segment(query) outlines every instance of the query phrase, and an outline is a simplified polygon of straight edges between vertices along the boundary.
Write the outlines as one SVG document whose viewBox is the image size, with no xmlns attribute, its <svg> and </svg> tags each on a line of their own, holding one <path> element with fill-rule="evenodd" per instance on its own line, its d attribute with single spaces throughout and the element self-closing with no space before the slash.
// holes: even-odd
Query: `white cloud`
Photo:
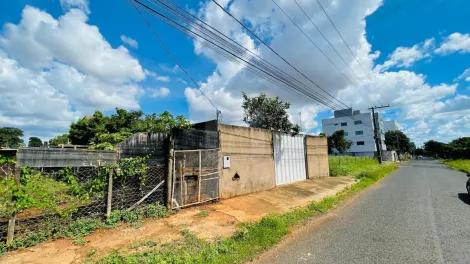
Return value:
<svg viewBox="0 0 470 264">
<path fill-rule="evenodd" d="M 389 71 L 393 67 L 409 68 L 417 61 L 432 57 L 435 46 L 435 39 L 431 38 L 410 47 L 398 47 L 383 65 L 375 65 L 374 60 L 380 56 L 380 51 L 372 51 L 366 37 L 366 17 L 375 11 L 383 2 L 379 0 L 351 1 L 343 0 L 334 1 L 324 6 L 330 16 L 373 82 L 364 73 L 315 1 L 305 1 L 301 4 L 329 40 L 359 77 L 359 79 L 350 71 L 295 4 L 289 1 L 278 1 L 279 4 L 316 43 L 321 49 L 353 83 L 347 80 L 302 34 L 269 0 L 252 1 L 246 0 L 235 0 L 220 2 L 236 17 L 246 22 L 280 54 L 331 94 L 356 109 L 365 110 L 372 105 L 389 103 L 398 110 L 397 121 L 405 125 L 414 124 L 429 126 L 429 131 L 423 128 L 422 134 L 414 133 L 415 136 L 434 135 L 435 125 L 429 119 L 431 115 L 437 115 L 451 109 L 447 106 L 456 96 L 457 85 L 449 83 L 434 85 L 427 83 L 425 75 L 415 73 L 409 70 Z M 201 89 L 223 113 L 223 122 L 241 124 L 242 115 L 240 91 L 246 91 L 252 96 L 262 91 L 271 96 L 278 95 L 284 100 L 292 103 L 291 118 L 298 124 L 298 111 L 312 106 L 322 108 L 317 112 L 313 108 L 310 115 L 302 111 L 302 122 L 307 127 L 317 128 L 314 118 L 327 108 L 303 96 L 297 97 L 262 79 L 248 71 L 242 66 L 233 63 L 199 43 L 195 41 L 195 53 L 209 58 L 216 63 L 216 69 L 201 84 Z M 325 94 L 312 85 L 279 59 L 272 52 L 248 35 L 245 30 L 210 1 L 206 1 L 196 13 L 206 22 L 237 41 L 247 48 L 296 78 L 300 79 L 315 91 Z M 201 94 L 194 87 L 186 89 L 185 93 L 189 106 L 190 118 L 198 121 L 215 118 L 215 110 Z M 458 115 L 467 110 L 455 110 Z M 459 98 L 460 102 L 466 102 L 465 98 Z M 412 140 L 420 141 L 419 137 Z"/>
<path fill-rule="evenodd" d="M 123 35 L 120 36 L 121 41 L 130 46 L 137 49 L 138 47 L 138 42 L 135 40 L 127 36 Z"/>
<path fill-rule="evenodd" d="M 167 97 L 165 96 L 169 95 L 170 91 L 168 88 L 164 87 L 160 87 L 159 89 L 149 89 L 150 95 L 150 97 L 154 98 L 161 97 Z"/>
<path fill-rule="evenodd" d="M 465 79 L 465 81 L 470 82 L 470 68 L 466 69 L 458 78 L 459 79 Z"/>
<path fill-rule="evenodd" d="M 146 73 L 144 74 L 153 78 L 157 81 L 165 82 L 169 82 L 170 81 L 170 77 L 168 76 L 163 76 L 159 75 L 154 72 L 150 71 L 146 69 L 143 71 Z"/>
<path fill-rule="evenodd" d="M 120 82 L 129 80 L 140 81 L 146 77 L 138 60 L 132 57 L 124 46 L 114 48 L 106 41 L 99 31 L 98 27 L 87 24 L 88 17 L 81 10 L 73 9 L 56 20 L 50 14 L 30 6 L 26 6 L 23 11 L 21 21 L 18 25 L 7 23 L 4 27 L 4 31 L 0 39 L 0 45 L 8 55 L 20 61 L 25 66 L 36 70 L 49 67 L 57 60 L 62 63 L 72 65 L 82 72 L 111 81 Z"/>
<path fill-rule="evenodd" d="M 440 47 L 434 51 L 438 54 L 445 55 L 450 54 L 455 52 L 466 53 L 470 53 L 470 34 L 462 34 L 457 32 L 450 35 L 441 43 Z"/>
<path fill-rule="evenodd" d="M 396 48 L 394 52 L 388 56 L 389 60 L 385 61 L 382 65 L 377 65 L 375 69 L 379 71 L 387 70 L 392 67 L 402 67 L 407 68 L 411 66 L 416 62 L 423 59 L 431 56 L 430 53 L 435 45 L 435 41 L 433 37 L 424 41 L 423 43 L 417 44 L 409 48 L 407 47 L 400 47 Z"/>
<path fill-rule="evenodd" d="M 98 28 L 86 23 L 88 18 L 84 12 L 78 9 L 73 9 L 57 19 L 45 12 L 27 5 L 22 12 L 22 18 L 19 24 L 5 24 L 0 35 L 0 111 L 0 124 L 18 127 L 25 130 L 25 134 L 49 138 L 66 131 L 71 122 L 96 110 L 106 111 L 116 108 L 139 109 L 139 97 L 143 94 L 143 90 L 138 83 L 146 76 L 138 60 L 131 56 L 125 47 L 113 48 L 100 33 Z"/>
<path fill-rule="evenodd" d="M 156 79 L 157 81 L 168 82 L 170 81 L 170 77 L 168 76 L 157 76 Z"/>
<path fill-rule="evenodd" d="M 89 5 L 89 1 L 87 0 L 60 0 L 60 4 L 65 11 L 66 9 L 66 11 L 72 8 L 78 8 L 80 9 L 87 14 L 91 13 L 90 12 Z"/>
</svg>

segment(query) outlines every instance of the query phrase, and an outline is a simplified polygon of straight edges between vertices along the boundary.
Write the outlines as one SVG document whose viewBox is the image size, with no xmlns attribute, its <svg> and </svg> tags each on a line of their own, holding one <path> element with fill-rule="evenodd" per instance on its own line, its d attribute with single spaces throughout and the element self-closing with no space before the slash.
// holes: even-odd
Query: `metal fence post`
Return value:
<svg viewBox="0 0 470 264">
<path fill-rule="evenodd" d="M 8 223 L 7 238 L 7 245 L 11 245 L 13 243 L 16 220 L 16 209 L 14 208 L 14 209 Z M 15 183 L 19 188 L 20 184 L 20 180 L 21 170 L 19 167 L 15 167 L 15 171 L 14 180 Z M 13 205 L 15 208 L 16 204 L 16 199 L 13 195 L 12 200 Z"/>
<path fill-rule="evenodd" d="M 170 146 L 168 162 L 168 170 L 166 184 L 166 195 L 167 193 L 166 200 L 166 206 L 168 210 L 171 210 L 172 204 L 171 206 L 172 200 L 172 183 L 173 163 L 174 153 L 173 146 L 173 142 L 171 136 L 170 137 Z"/>
<path fill-rule="evenodd" d="M 201 150 L 198 151 L 199 157 L 199 165 L 198 182 L 198 202 L 202 201 L 201 200 L 201 179 L 202 171 L 201 173 L 202 169 L 202 157 Z"/>
<path fill-rule="evenodd" d="M 111 215 L 112 202 L 112 198 L 113 180 L 113 169 L 111 168 L 109 169 L 108 184 L 107 202 L 107 208 L 106 215 L 107 219 L 109 219 Z"/>
</svg>

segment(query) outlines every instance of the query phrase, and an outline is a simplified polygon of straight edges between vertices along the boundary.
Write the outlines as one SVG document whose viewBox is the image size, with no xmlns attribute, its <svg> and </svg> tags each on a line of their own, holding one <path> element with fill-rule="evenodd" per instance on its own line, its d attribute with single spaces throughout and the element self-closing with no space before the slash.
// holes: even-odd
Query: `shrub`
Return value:
<svg viewBox="0 0 470 264">
<path fill-rule="evenodd" d="M 158 204 L 152 204 L 147 206 L 145 212 L 145 217 L 148 218 L 159 218 L 168 217 L 169 215 L 169 213 L 167 209 L 163 206 L 157 203 Z"/>
</svg>

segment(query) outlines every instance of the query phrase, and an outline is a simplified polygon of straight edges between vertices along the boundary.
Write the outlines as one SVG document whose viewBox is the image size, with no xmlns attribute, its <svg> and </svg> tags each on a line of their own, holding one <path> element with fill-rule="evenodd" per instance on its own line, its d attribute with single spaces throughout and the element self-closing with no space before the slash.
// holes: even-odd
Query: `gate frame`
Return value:
<svg viewBox="0 0 470 264">
<path fill-rule="evenodd" d="M 187 207 L 194 205 L 201 204 L 212 201 L 220 199 L 220 173 L 218 161 L 217 157 L 217 171 L 215 172 L 205 174 L 201 176 L 202 166 L 202 151 L 220 151 L 219 147 L 214 149 L 208 149 L 186 150 L 173 150 L 172 154 L 173 162 L 171 186 L 171 198 L 170 205 L 171 209 L 179 209 Z M 198 183 L 198 202 L 193 203 L 189 204 L 181 205 L 178 204 L 174 197 L 175 190 L 176 176 L 176 153 L 184 153 L 186 152 L 199 152 L 199 160 Z M 217 197 L 203 201 L 201 201 L 201 181 L 213 180 L 214 179 L 218 179 L 217 184 Z M 205 176 L 213 175 L 218 173 L 218 176 L 202 180 L 202 177 Z M 180 187 L 182 192 L 182 185 L 181 187 Z"/>
</svg>

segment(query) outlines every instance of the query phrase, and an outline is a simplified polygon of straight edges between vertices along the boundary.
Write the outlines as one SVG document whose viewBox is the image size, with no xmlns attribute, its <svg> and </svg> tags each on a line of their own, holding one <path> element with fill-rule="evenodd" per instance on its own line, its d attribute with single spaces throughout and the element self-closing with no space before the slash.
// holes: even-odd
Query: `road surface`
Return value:
<svg viewBox="0 0 470 264">
<path fill-rule="evenodd" d="M 470 199 L 467 195 L 465 187 L 467 176 L 431 160 L 416 160 L 402 166 L 399 170 L 382 180 L 376 187 L 372 187 L 326 222 L 318 227 L 303 231 L 301 235 L 287 241 L 279 247 L 261 257 L 257 263 L 403 263 L 470 263 Z"/>
</svg>

